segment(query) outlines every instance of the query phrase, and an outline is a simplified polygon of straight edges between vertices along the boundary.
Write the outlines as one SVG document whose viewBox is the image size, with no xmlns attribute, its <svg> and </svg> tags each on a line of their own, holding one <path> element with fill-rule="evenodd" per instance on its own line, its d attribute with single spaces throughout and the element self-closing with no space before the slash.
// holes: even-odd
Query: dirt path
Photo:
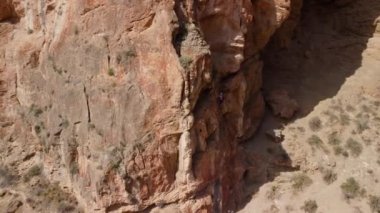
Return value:
<svg viewBox="0 0 380 213">
<path fill-rule="evenodd" d="M 244 146 L 251 157 L 252 170 L 246 174 L 247 195 L 247 203 L 243 205 L 241 212 L 315 212 L 354 213 L 380 212 L 380 57 L 380 23 L 377 28 L 373 26 L 374 20 L 380 16 L 380 0 L 361 0 L 344 7 L 334 7 L 330 5 L 322 5 L 309 1 L 305 4 L 301 24 L 292 43 L 288 49 L 282 51 L 270 46 L 264 54 L 265 65 L 264 74 L 264 91 L 268 92 L 275 89 L 285 89 L 299 102 L 301 109 L 294 121 L 286 122 L 279 120 L 268 113 L 257 135 Z M 282 127 L 285 140 L 280 144 L 274 144 L 265 135 L 265 131 Z"/>
</svg>

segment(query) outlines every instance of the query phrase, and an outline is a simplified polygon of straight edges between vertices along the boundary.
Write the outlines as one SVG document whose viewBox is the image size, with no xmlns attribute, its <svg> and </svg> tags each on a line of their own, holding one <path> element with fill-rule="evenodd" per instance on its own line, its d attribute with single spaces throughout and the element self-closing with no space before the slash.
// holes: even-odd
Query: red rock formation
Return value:
<svg viewBox="0 0 380 213">
<path fill-rule="evenodd" d="M 8 0 L 0 2 L 0 83 L 1 123 L 3 127 L 0 133 L 4 141 L 12 141 L 12 145 L 2 145 L 1 153 L 3 164 L 12 166 L 22 175 L 31 164 L 36 163 L 43 165 L 43 175 L 51 182 L 58 182 L 61 187 L 76 197 L 80 206 L 88 212 L 103 211 L 138 211 L 155 208 L 174 208 L 182 212 L 225 211 L 235 208 L 239 199 L 240 181 L 245 170 L 239 143 L 251 136 L 259 125 L 264 109 L 264 102 L 260 91 L 262 62 L 259 53 L 274 32 L 289 15 L 290 1 L 284 0 L 235 0 L 231 1 L 213 0 L 160 1 L 148 0 L 130 1 L 82 0 L 69 1 L 53 0 L 31 1 Z M 27 161 L 22 161 L 24 153 L 33 154 Z M 20 18 L 15 22 L 3 21 L 13 17 Z"/>
</svg>

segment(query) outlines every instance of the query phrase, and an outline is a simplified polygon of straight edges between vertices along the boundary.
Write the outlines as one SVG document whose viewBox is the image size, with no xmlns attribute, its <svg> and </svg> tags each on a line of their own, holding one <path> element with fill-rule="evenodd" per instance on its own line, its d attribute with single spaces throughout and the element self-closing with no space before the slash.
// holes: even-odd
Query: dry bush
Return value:
<svg viewBox="0 0 380 213">
<path fill-rule="evenodd" d="M 330 184 L 336 181 L 337 179 L 337 173 L 333 172 L 333 170 L 327 169 L 328 170 L 324 170 L 322 171 L 323 179 L 327 184 Z"/>
<path fill-rule="evenodd" d="M 300 208 L 303 210 L 307 213 L 316 213 L 318 208 L 318 206 L 315 200 L 309 200 L 305 201 L 303 206 Z"/>
<path fill-rule="evenodd" d="M 29 181 L 32 177 L 39 176 L 41 174 L 42 170 L 41 166 L 37 165 L 33 165 L 35 166 L 32 166 L 24 176 L 23 178 L 25 182 Z"/>
<path fill-rule="evenodd" d="M 371 195 L 369 197 L 369 205 L 371 209 L 372 212 L 375 213 L 379 213 L 380 211 L 380 198 L 379 196 L 375 196 Z"/>
<path fill-rule="evenodd" d="M 303 173 L 299 174 L 294 175 L 291 179 L 292 185 L 293 190 L 296 192 L 301 191 L 312 184 L 313 183 L 312 179 L 305 174 Z"/>
<path fill-rule="evenodd" d="M 321 130 L 322 128 L 322 122 L 319 117 L 314 117 L 310 119 L 309 122 L 309 128 L 313 131 L 315 132 Z"/>
<path fill-rule="evenodd" d="M 337 132 L 335 132 L 331 133 L 328 137 L 328 143 L 331 145 L 336 146 L 341 144 L 341 141 L 339 137 Z"/>
<path fill-rule="evenodd" d="M 309 144 L 313 149 L 313 150 L 316 149 L 320 149 L 327 154 L 329 153 L 329 151 L 326 147 L 321 139 L 316 135 L 312 135 L 307 141 Z"/>
<path fill-rule="evenodd" d="M 357 157 L 361 154 L 363 150 L 363 146 L 358 142 L 355 140 L 351 138 L 349 138 L 346 143 L 346 146 L 350 152 L 352 156 Z"/>
<path fill-rule="evenodd" d="M 361 192 L 359 183 L 352 177 L 349 177 L 345 182 L 340 185 L 341 189 L 345 197 L 345 198 L 350 199 L 355 198 L 359 196 Z"/>
</svg>

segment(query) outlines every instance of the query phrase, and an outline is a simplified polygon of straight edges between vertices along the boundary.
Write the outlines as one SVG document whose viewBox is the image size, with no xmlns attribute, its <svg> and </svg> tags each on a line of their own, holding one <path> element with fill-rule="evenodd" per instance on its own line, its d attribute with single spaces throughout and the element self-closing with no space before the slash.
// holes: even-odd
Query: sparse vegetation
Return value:
<svg viewBox="0 0 380 213">
<path fill-rule="evenodd" d="M 43 110 L 34 104 L 32 104 L 30 108 L 30 113 L 35 117 L 39 117 L 43 112 Z"/>
<path fill-rule="evenodd" d="M 360 186 L 358 182 L 352 177 L 350 177 L 342 184 L 341 185 L 341 189 L 345 197 L 346 198 L 348 199 L 357 198 L 355 197 L 359 196 L 361 189 L 360 191 Z"/>
<path fill-rule="evenodd" d="M 345 150 L 340 146 L 334 146 L 334 153 L 336 156 L 341 155 L 345 157 L 349 157 L 349 155 L 347 151 Z"/>
<path fill-rule="evenodd" d="M 108 163 L 108 168 L 112 170 L 113 169 L 118 169 L 122 161 L 123 156 L 122 151 L 120 147 L 114 147 L 110 152 L 109 154 L 110 158 L 109 165 Z"/>
<path fill-rule="evenodd" d="M 309 128 L 313 131 L 315 132 L 321 130 L 322 128 L 322 122 L 319 117 L 314 117 L 310 119 L 309 122 Z"/>
<path fill-rule="evenodd" d="M 181 56 L 179 59 L 181 65 L 184 69 L 188 69 L 189 68 L 193 61 L 193 59 L 191 57 L 187 56 Z"/>
<path fill-rule="evenodd" d="M 14 184 L 18 179 L 18 177 L 12 173 L 10 169 L 7 167 L 0 165 L 0 188 L 8 186 Z"/>
<path fill-rule="evenodd" d="M 109 68 L 108 71 L 108 75 L 111 76 L 115 76 L 115 72 L 113 68 Z"/>
<path fill-rule="evenodd" d="M 329 153 L 329 151 L 325 146 L 322 140 L 316 135 L 312 135 L 307 141 L 314 151 L 314 149 L 320 149 L 324 151 L 325 153 Z"/>
<path fill-rule="evenodd" d="M 118 55 L 116 57 L 116 61 L 119 65 L 122 61 L 125 65 L 131 58 L 135 58 L 137 55 L 137 53 L 135 49 L 131 47 L 129 48 L 125 51 L 118 53 Z"/>
<path fill-rule="evenodd" d="M 312 179 L 305 174 L 303 173 L 299 174 L 294 175 L 291 179 L 292 185 L 293 190 L 296 192 L 301 191 L 305 188 L 309 186 L 313 183 Z"/>
<path fill-rule="evenodd" d="M 305 133 L 305 128 L 303 127 L 297 127 L 298 130 L 303 133 L 304 131 Z"/>
<path fill-rule="evenodd" d="M 371 195 L 369 197 L 369 204 L 370 208 L 373 213 L 379 213 L 380 211 L 380 198 L 379 196 L 375 196 Z"/>
<path fill-rule="evenodd" d="M 50 205 L 51 206 L 55 206 L 59 208 L 61 207 L 62 208 L 61 204 L 62 204 L 66 207 L 71 206 L 76 206 L 77 202 L 75 198 L 73 196 L 66 192 L 62 190 L 58 183 L 50 183 L 44 179 L 42 178 L 37 184 L 32 186 L 31 192 L 33 193 L 34 199 L 39 200 L 41 203 L 45 208 Z"/>
<path fill-rule="evenodd" d="M 37 125 L 36 126 L 35 124 L 34 129 L 36 133 L 36 134 L 40 134 L 42 130 L 41 126 Z"/>
<path fill-rule="evenodd" d="M 366 116 L 362 117 L 361 117 L 355 121 L 356 127 L 357 132 L 360 133 L 361 133 L 366 130 L 369 129 L 368 122 L 368 117 L 364 117 Z"/>
<path fill-rule="evenodd" d="M 331 125 L 332 124 L 339 121 L 338 115 L 337 117 L 333 112 L 332 112 L 328 110 L 326 111 L 324 111 L 323 114 L 329 117 L 328 121 Z"/>
<path fill-rule="evenodd" d="M 331 108 L 336 111 L 339 112 L 343 112 L 344 111 L 341 105 L 339 103 L 336 105 L 332 105 Z"/>
<path fill-rule="evenodd" d="M 349 150 L 352 156 L 357 157 L 362 153 L 363 147 L 360 143 L 355 140 L 351 138 L 349 138 L 346 143 L 346 146 Z"/>
<path fill-rule="evenodd" d="M 366 105 L 362 105 L 361 107 L 362 111 L 366 112 L 367 113 L 368 113 L 372 111 L 373 110 L 369 109 L 371 108 Z"/>
<path fill-rule="evenodd" d="M 309 200 L 305 201 L 303 206 L 300 208 L 303 210 L 307 213 L 316 213 L 318 208 L 318 206 L 315 200 Z"/>
<path fill-rule="evenodd" d="M 350 119 L 349 115 L 345 114 L 346 113 L 341 113 L 339 117 L 340 119 L 340 124 L 344 126 L 348 126 L 350 123 Z"/>
<path fill-rule="evenodd" d="M 79 30 L 78 26 L 75 26 L 74 29 L 74 34 L 77 35 L 79 34 Z"/>
<path fill-rule="evenodd" d="M 334 172 L 330 169 L 326 169 L 328 170 L 323 170 L 322 172 L 323 176 L 323 180 L 328 184 L 330 184 L 336 181 L 337 179 L 337 173 Z"/>
<path fill-rule="evenodd" d="M 335 155 L 339 155 L 343 153 L 344 150 L 343 149 L 341 146 L 335 146 L 334 149 L 334 153 Z"/>
<path fill-rule="evenodd" d="M 126 58 L 135 57 L 137 56 L 136 50 L 132 48 L 130 48 L 124 52 L 124 54 Z"/>
<path fill-rule="evenodd" d="M 69 121 L 67 119 L 63 119 L 61 123 L 58 125 L 63 128 L 67 128 L 69 125 Z"/>
<path fill-rule="evenodd" d="M 32 177 L 39 176 L 41 174 L 42 170 L 41 166 L 37 165 L 33 165 L 35 166 L 32 166 L 24 176 L 24 178 L 23 178 L 25 182 L 28 182 Z"/>
<path fill-rule="evenodd" d="M 58 208 L 58 212 L 74 212 L 75 208 L 72 204 L 68 203 L 68 202 L 63 201 L 59 203 Z"/>
<path fill-rule="evenodd" d="M 79 167 L 77 163 L 74 163 L 70 164 L 70 171 L 71 175 L 75 175 L 79 173 Z"/>
<path fill-rule="evenodd" d="M 336 146 L 341 144 L 341 141 L 339 137 L 337 132 L 335 132 L 331 133 L 328 137 L 328 143 L 331 145 Z"/>
<path fill-rule="evenodd" d="M 347 105 L 346 108 L 347 111 L 350 112 L 354 112 L 356 109 L 351 105 Z"/>
<path fill-rule="evenodd" d="M 276 198 L 278 195 L 279 187 L 276 185 L 272 185 L 270 189 L 268 190 L 266 195 L 268 199 L 272 200 Z"/>
</svg>

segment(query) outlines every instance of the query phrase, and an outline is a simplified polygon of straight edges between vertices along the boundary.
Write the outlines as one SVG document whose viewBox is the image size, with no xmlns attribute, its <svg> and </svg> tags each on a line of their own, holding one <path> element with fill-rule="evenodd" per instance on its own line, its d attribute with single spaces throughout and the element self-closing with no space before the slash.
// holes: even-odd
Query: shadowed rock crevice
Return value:
<svg viewBox="0 0 380 213">
<path fill-rule="evenodd" d="M 16 13 L 14 5 L 12 1 L 13 0 L 3 0 L 0 4 L 0 23 L 5 22 L 11 23 L 14 24 L 18 22 L 19 22 L 19 15 Z"/>
</svg>

